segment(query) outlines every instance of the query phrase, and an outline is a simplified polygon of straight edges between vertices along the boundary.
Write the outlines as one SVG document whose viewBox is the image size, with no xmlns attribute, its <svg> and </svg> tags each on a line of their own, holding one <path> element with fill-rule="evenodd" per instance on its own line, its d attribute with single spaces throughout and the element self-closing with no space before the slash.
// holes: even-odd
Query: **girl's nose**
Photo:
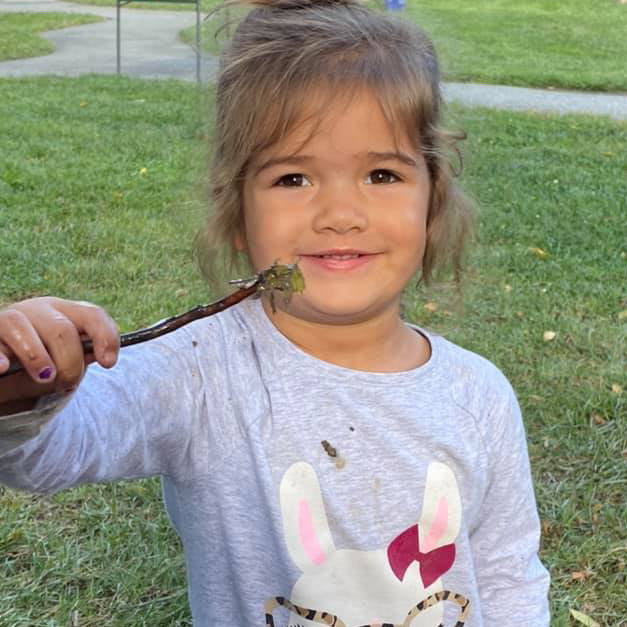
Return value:
<svg viewBox="0 0 627 627">
<path fill-rule="evenodd" d="M 342 235 L 353 230 L 362 231 L 368 227 L 368 221 L 366 209 L 366 200 L 355 186 L 341 186 L 337 185 L 317 197 L 318 207 L 313 220 L 313 229 L 318 232 L 332 231 Z"/>
</svg>

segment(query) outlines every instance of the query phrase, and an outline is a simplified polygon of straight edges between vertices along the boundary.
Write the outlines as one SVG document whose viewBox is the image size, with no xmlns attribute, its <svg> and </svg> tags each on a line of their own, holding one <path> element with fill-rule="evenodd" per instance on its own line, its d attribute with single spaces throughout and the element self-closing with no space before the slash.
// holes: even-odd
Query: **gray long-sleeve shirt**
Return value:
<svg viewBox="0 0 627 627">
<path fill-rule="evenodd" d="M 436 335 L 425 333 L 433 349 L 429 362 L 411 371 L 384 374 L 356 371 L 323 362 L 299 350 L 277 331 L 257 301 L 249 300 L 217 316 L 194 323 L 160 339 L 122 350 L 118 366 L 108 371 L 92 364 L 79 388 L 65 404 L 50 397 L 40 404 L 41 432 L 34 437 L 18 430 L 14 439 L 0 444 L 0 482 L 26 490 L 49 492 L 85 482 L 161 475 L 166 509 L 184 547 L 187 563 L 190 601 L 195 627 L 264 627 L 272 612 L 276 626 L 319 626 L 323 612 L 332 613 L 350 627 L 382 623 L 420 627 L 437 627 L 444 611 L 445 626 L 463 617 L 468 627 L 548 627 L 549 621 L 547 595 L 549 576 L 538 559 L 539 528 L 524 431 L 517 402 L 508 381 L 492 364 Z M 453 592 L 449 599 L 422 610 L 419 602 L 443 589 Z M 299 607 L 312 611 L 307 618 L 298 616 Z M 23 416 L 8 418 L 17 425 Z"/>
</svg>

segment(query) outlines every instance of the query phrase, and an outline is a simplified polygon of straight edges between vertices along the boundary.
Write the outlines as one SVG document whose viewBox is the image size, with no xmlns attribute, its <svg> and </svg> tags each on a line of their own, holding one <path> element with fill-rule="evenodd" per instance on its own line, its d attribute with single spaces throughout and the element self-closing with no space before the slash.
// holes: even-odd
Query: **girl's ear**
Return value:
<svg viewBox="0 0 627 627">
<path fill-rule="evenodd" d="M 423 507 L 419 525 L 419 542 L 420 550 L 425 553 L 442 546 L 453 543 L 460 530 L 462 507 L 456 479 L 451 469 L 445 464 L 433 461 L 428 467 L 425 487 Z"/>
<path fill-rule="evenodd" d="M 315 472 L 311 466 L 304 462 L 296 462 L 286 471 L 280 486 L 280 498 L 285 540 L 291 558 L 301 571 L 305 572 L 322 564 L 336 551 L 328 524 L 319 484 Z"/>
</svg>

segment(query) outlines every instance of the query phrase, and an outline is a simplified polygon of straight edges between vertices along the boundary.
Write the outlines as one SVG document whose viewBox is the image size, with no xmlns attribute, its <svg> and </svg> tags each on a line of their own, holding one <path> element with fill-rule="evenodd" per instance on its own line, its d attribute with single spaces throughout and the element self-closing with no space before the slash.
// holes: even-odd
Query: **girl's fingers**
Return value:
<svg viewBox="0 0 627 627">
<path fill-rule="evenodd" d="M 0 316 L 0 339 L 1 343 L 0 350 L 4 357 L 0 362 L 0 373 L 5 372 L 9 366 L 9 358 L 14 355 L 22 364 L 32 379 L 40 383 L 45 383 L 53 381 L 56 375 L 55 363 L 43 343 L 38 333 L 29 319 L 23 312 L 17 309 L 11 308 L 2 312 Z"/>
<path fill-rule="evenodd" d="M 47 303 L 42 307 L 38 307 L 34 310 L 28 312 L 32 324 L 51 357 L 56 368 L 56 380 L 57 386 L 70 386 L 78 384 L 83 375 L 85 366 L 84 357 L 79 331 L 71 319 L 54 307 Z"/>
<path fill-rule="evenodd" d="M 94 360 L 91 355 L 84 355 L 81 339 L 86 337 L 92 340 L 95 360 L 105 367 L 111 367 L 116 363 L 119 346 L 119 335 L 116 325 L 104 310 L 88 303 L 68 301 L 48 297 L 42 305 L 29 313 L 33 325 L 42 339 L 57 367 L 58 387 L 64 388 L 78 384 L 84 373 L 85 366 Z"/>
<path fill-rule="evenodd" d="M 26 369 L 0 380 L 0 414 L 13 413 L 32 408 L 37 398 L 54 391 L 67 392 L 77 386 L 83 376 L 86 365 L 96 360 L 105 368 L 115 365 L 119 349 L 119 333 L 116 325 L 103 309 L 90 304 L 45 297 L 26 300 L 0 311 L 0 374 L 6 372 L 11 361 L 18 359 Z M 84 354 L 81 340 L 87 337 L 93 341 L 93 354 Z"/>
<path fill-rule="evenodd" d="M 101 307 L 85 302 L 72 302 L 53 299 L 53 306 L 71 320 L 81 335 L 89 337 L 93 344 L 95 360 L 104 368 L 111 368 L 116 362 L 120 347 L 120 338 L 117 326 L 110 316 Z M 88 358 L 85 363 L 90 363 L 94 360 Z"/>
<path fill-rule="evenodd" d="M 7 371 L 10 359 L 19 359 L 33 381 L 41 385 L 55 380 L 57 389 L 65 389 L 77 384 L 83 376 L 85 366 L 95 360 L 105 367 L 110 367 L 115 364 L 119 350 L 119 333 L 116 325 L 104 310 L 88 303 L 68 301 L 47 297 L 33 299 L 19 303 L 6 310 L 0 312 L 0 373 Z M 81 341 L 84 337 L 91 339 L 93 344 L 93 354 L 84 355 Z"/>
</svg>

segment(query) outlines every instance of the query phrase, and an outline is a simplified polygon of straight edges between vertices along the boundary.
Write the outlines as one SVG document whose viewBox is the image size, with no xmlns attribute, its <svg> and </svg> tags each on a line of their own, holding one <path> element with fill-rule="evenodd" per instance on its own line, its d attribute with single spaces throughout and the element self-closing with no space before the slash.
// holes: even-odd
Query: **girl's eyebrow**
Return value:
<svg viewBox="0 0 627 627">
<path fill-rule="evenodd" d="M 315 159 L 311 156 L 305 155 L 289 155 L 287 156 L 278 156 L 267 160 L 261 163 L 254 171 L 254 177 L 264 170 L 279 165 L 301 165 Z"/>
<path fill-rule="evenodd" d="M 367 155 L 371 161 L 385 161 L 394 160 L 399 161 L 406 165 L 413 167 L 417 167 L 417 162 L 415 158 L 413 158 L 407 154 L 398 151 L 386 152 L 375 152 L 371 151 L 367 153 Z"/>
<path fill-rule="evenodd" d="M 259 165 L 254 172 L 254 177 L 264 170 L 279 165 L 301 165 L 314 160 L 314 156 L 304 155 L 289 155 L 287 156 L 279 156 L 268 159 Z M 417 161 L 407 154 L 397 151 L 382 152 L 370 151 L 366 154 L 369 161 L 373 162 L 378 161 L 386 161 L 395 160 L 411 167 L 417 167 Z"/>
</svg>

